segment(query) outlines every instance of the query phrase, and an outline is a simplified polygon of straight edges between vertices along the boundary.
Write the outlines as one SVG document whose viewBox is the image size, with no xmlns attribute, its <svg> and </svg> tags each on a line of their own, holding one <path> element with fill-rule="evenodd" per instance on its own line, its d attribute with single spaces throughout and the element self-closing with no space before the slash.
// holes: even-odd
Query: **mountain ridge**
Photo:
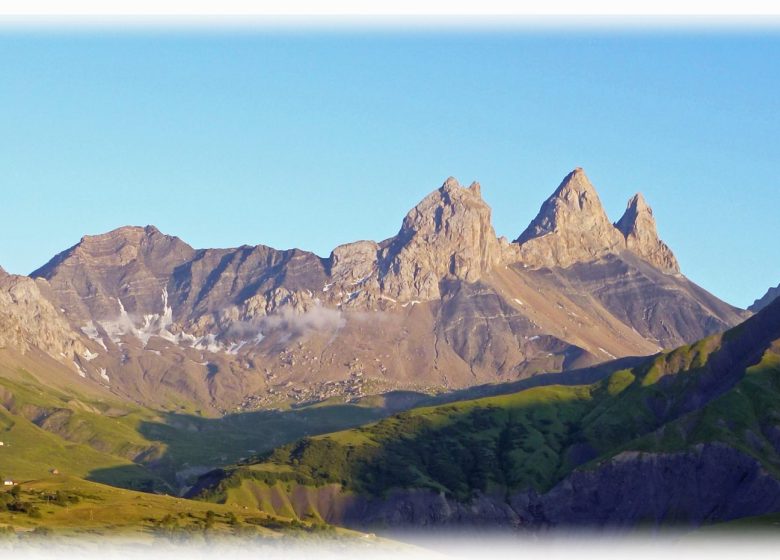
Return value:
<svg viewBox="0 0 780 560">
<path fill-rule="evenodd" d="M 452 176 L 408 211 L 396 236 L 382 241 L 359 241 L 338 246 L 325 258 L 299 249 L 279 250 L 263 245 L 200 250 L 153 227 L 126 226 L 101 235 L 86 236 L 33 273 L 43 292 L 83 339 L 90 359 L 74 357 L 88 377 L 135 399 L 164 399 L 163 386 L 208 409 L 220 411 L 339 396 L 347 399 L 397 389 L 428 392 L 527 377 L 536 373 L 580 367 L 621 356 L 650 354 L 730 327 L 748 316 L 697 287 L 678 272 L 673 254 L 658 238 L 651 209 L 636 196 L 618 227 L 609 222 L 594 188 L 581 168 L 566 177 L 516 243 L 497 237 L 478 182 L 464 188 Z"/>
</svg>

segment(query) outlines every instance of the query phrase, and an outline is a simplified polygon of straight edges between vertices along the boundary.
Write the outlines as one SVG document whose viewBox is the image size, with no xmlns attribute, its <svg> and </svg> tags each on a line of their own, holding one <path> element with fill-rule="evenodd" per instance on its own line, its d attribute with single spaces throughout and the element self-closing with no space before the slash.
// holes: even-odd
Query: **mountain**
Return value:
<svg viewBox="0 0 780 560">
<path fill-rule="evenodd" d="M 760 311 L 771 303 L 780 296 L 780 285 L 776 286 L 778 287 L 770 288 L 766 294 L 759 299 L 755 300 L 754 302 L 748 309 L 753 312 L 756 313 Z"/>
<path fill-rule="evenodd" d="M 301 440 L 230 468 L 217 470 L 203 476 L 189 496 L 219 503 L 237 503 L 267 511 L 357 527 L 388 531 L 402 527 L 483 526 L 533 530 L 572 526 L 624 528 L 677 526 L 690 527 L 780 511 L 780 301 L 775 302 L 736 328 L 642 360 L 628 367 L 623 362 L 601 366 L 599 378 L 584 382 L 565 373 L 548 383 L 501 395 L 414 409 L 359 428 Z"/>
<path fill-rule="evenodd" d="M 566 176 L 554 193 L 544 202 L 537 216 L 515 242 L 520 245 L 522 261 L 531 265 L 552 267 L 557 266 L 565 268 L 579 262 L 590 262 L 610 254 L 619 253 L 626 245 L 625 240 L 609 220 L 602 206 L 595 189 L 581 168 L 577 168 Z"/>
<path fill-rule="evenodd" d="M 578 169 L 569 174 L 516 242 L 497 237 L 479 183 L 464 187 L 451 177 L 408 212 L 397 235 L 382 242 L 360 241 L 336 247 L 326 259 L 299 249 L 281 251 L 262 245 L 223 249 L 197 249 L 152 227 L 124 227 L 102 235 L 87 236 L 30 275 L 86 349 L 66 355 L 90 379 L 128 400 L 155 407 L 181 406 L 211 414 L 312 402 L 330 398 L 351 399 L 398 390 L 432 393 L 476 385 L 521 379 L 543 372 L 571 370 L 623 356 L 646 355 L 695 340 L 737 324 L 750 314 L 725 304 L 681 275 L 672 252 L 658 237 L 652 212 L 639 194 L 632 199 L 623 218 L 612 225 L 584 171 Z"/>
</svg>

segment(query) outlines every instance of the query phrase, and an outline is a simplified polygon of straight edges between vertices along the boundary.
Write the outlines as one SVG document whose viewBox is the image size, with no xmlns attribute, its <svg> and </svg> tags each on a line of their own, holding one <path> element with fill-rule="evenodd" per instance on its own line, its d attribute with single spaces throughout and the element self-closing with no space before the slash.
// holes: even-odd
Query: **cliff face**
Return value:
<svg viewBox="0 0 780 560">
<path fill-rule="evenodd" d="M 671 273 L 680 273 L 679 265 L 671 250 L 658 236 L 656 225 L 652 210 L 647 204 L 641 193 L 637 193 L 629 201 L 625 213 L 615 225 L 625 238 L 627 249 L 633 252 L 649 263 L 663 271 Z"/>
<path fill-rule="evenodd" d="M 577 168 L 566 177 L 550 198 L 545 201 L 536 217 L 516 241 L 520 246 L 521 260 L 531 266 L 557 266 L 566 268 L 575 263 L 593 261 L 608 254 L 618 252 L 626 245 L 618 230 L 613 227 L 604 210 L 593 186 L 581 168 Z"/>
<path fill-rule="evenodd" d="M 554 529 L 586 528 L 608 530 L 632 530 L 638 526 L 673 527 L 678 525 L 687 528 L 780 511 L 780 481 L 768 474 L 757 461 L 733 448 L 720 444 L 698 445 L 690 451 L 664 454 L 629 452 L 623 453 L 595 468 L 575 472 L 549 491 L 541 494 L 534 492 L 479 494 L 466 503 L 429 490 L 394 490 L 383 498 L 341 493 L 336 485 L 307 490 L 305 501 L 291 496 L 290 503 L 301 518 L 315 503 L 327 522 L 363 530 L 424 529 L 457 529 L 466 531 L 480 528 L 518 530 L 531 532 Z"/>
<path fill-rule="evenodd" d="M 522 262 L 535 267 L 558 267 L 567 268 L 577 263 L 593 262 L 608 255 L 617 255 L 626 249 L 663 272 L 673 274 L 680 271 L 676 258 L 669 247 L 659 239 L 653 212 L 639 192 L 629 200 L 626 211 L 619 221 L 613 225 L 608 218 L 595 189 L 581 168 L 577 168 L 566 177 L 550 198 L 545 201 L 537 216 L 515 242 L 519 244 Z"/>
<path fill-rule="evenodd" d="M 389 296 L 407 301 L 411 299 L 431 300 L 440 298 L 439 281 L 449 277 L 472 283 L 479 280 L 501 261 L 501 247 L 491 224 L 491 210 L 481 198 L 480 186 L 477 182 L 466 188 L 461 187 L 454 178 L 449 178 L 442 187 L 429 195 L 406 215 L 400 231 L 381 254 L 382 284 L 383 292 Z"/>
<path fill-rule="evenodd" d="M 6 274 L 0 277 L 0 347 L 11 347 L 24 354 L 35 348 L 66 364 L 70 368 L 82 373 L 79 364 L 89 353 L 79 333 L 74 332 L 67 321 L 42 294 L 41 288 L 47 289 L 45 281 L 38 281 L 25 277 Z"/>
</svg>

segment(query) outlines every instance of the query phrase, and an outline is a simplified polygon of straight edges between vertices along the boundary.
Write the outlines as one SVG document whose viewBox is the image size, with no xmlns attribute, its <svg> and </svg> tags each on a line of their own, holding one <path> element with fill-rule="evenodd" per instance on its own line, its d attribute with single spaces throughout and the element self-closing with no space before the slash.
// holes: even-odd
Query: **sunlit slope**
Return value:
<svg viewBox="0 0 780 560">
<path fill-rule="evenodd" d="M 663 469 L 663 461 L 698 461 L 712 447 L 747 465 L 757 464 L 774 481 L 780 473 L 780 305 L 774 305 L 735 329 L 645 360 L 632 367 L 617 370 L 603 380 L 584 385 L 536 387 L 517 393 L 412 410 L 360 428 L 306 439 L 279 448 L 255 462 L 205 476 L 195 493 L 206 499 L 256 505 L 272 511 L 295 509 L 299 514 L 334 519 L 347 497 L 382 501 L 398 491 L 428 490 L 453 502 L 469 504 L 481 496 L 499 496 L 504 502 L 519 494 L 558 495 L 573 475 L 591 477 L 605 468 L 618 469 L 611 476 L 625 476 L 619 469 L 641 468 L 631 463 L 657 457 L 658 467 L 642 463 L 641 469 Z M 321 488 L 316 498 L 301 499 L 302 489 Z M 707 492 L 711 479 L 702 476 L 700 492 Z"/>
<path fill-rule="evenodd" d="M 384 402 L 360 404 L 326 403 L 282 411 L 262 411 L 211 418 L 185 413 L 162 412 L 119 399 L 115 396 L 83 382 L 80 377 L 57 362 L 35 355 L 20 356 L 7 350 L 0 350 L 0 442 L 0 474 L 16 479 L 40 476 L 53 469 L 105 483 L 139 489 L 177 492 L 195 476 L 203 472 L 273 448 L 306 435 L 327 432 L 361 424 L 386 415 Z"/>
</svg>

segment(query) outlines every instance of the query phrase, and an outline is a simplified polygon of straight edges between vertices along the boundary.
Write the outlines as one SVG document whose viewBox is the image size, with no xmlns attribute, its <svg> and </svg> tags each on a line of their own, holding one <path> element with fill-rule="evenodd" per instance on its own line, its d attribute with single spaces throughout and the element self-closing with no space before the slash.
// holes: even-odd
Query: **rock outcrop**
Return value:
<svg viewBox="0 0 780 560">
<path fill-rule="evenodd" d="M 520 245 L 521 260 L 527 265 L 537 267 L 568 267 L 575 263 L 594 261 L 608 254 L 618 252 L 624 248 L 626 242 L 609 220 L 597 194 L 582 168 L 577 168 L 566 177 L 550 198 L 544 202 L 538 214 L 528 227 L 515 241 Z"/>
<path fill-rule="evenodd" d="M 656 225 L 652 210 L 647 204 L 641 193 L 637 193 L 629 200 L 624 216 L 614 225 L 625 237 L 627 249 L 633 252 L 649 263 L 666 272 L 679 273 L 679 265 L 671 250 L 658 236 Z"/>
<path fill-rule="evenodd" d="M 424 301 L 440 298 L 439 281 L 448 277 L 474 283 L 500 261 L 502 250 L 491 224 L 491 210 L 481 197 L 480 185 L 474 182 L 467 188 L 460 187 L 456 179 L 450 177 L 440 188 L 429 195 L 407 214 L 399 233 L 384 249 L 380 256 L 381 284 L 383 292 L 390 297 L 403 300 L 418 299 Z"/>
<path fill-rule="evenodd" d="M 441 493 L 420 489 L 395 489 L 380 497 L 341 493 L 332 487 L 310 489 L 305 504 L 291 496 L 288 501 L 302 518 L 313 503 L 319 505 L 328 522 L 362 530 L 424 528 L 428 530 L 487 527 L 495 530 L 546 531 L 557 528 L 568 530 L 579 528 L 629 531 L 639 526 L 672 527 L 679 525 L 690 527 L 776 512 L 780 507 L 780 482 L 752 457 L 724 444 L 699 444 L 692 449 L 675 453 L 652 453 L 624 452 L 594 467 L 575 471 L 547 492 L 540 494 L 532 490 L 508 495 L 479 493 L 469 502 L 460 502 Z"/>
<path fill-rule="evenodd" d="M 80 372 L 74 360 L 88 352 L 79 334 L 73 331 L 67 321 L 41 293 L 39 282 L 45 284 L 43 280 L 37 281 L 27 277 L 6 274 L 0 278 L 0 347 L 11 347 L 24 354 L 34 347 Z"/>
<path fill-rule="evenodd" d="M 653 212 L 639 192 L 629 200 L 626 211 L 619 221 L 613 225 L 609 220 L 594 188 L 581 168 L 577 168 L 568 175 L 554 193 L 542 206 L 538 215 L 515 242 L 519 244 L 520 258 L 526 265 L 534 267 L 556 267 L 567 268 L 577 263 L 588 263 L 597 261 L 608 255 L 618 255 L 626 249 L 665 273 L 679 273 L 679 265 L 670 248 L 659 238 Z"/>
</svg>

